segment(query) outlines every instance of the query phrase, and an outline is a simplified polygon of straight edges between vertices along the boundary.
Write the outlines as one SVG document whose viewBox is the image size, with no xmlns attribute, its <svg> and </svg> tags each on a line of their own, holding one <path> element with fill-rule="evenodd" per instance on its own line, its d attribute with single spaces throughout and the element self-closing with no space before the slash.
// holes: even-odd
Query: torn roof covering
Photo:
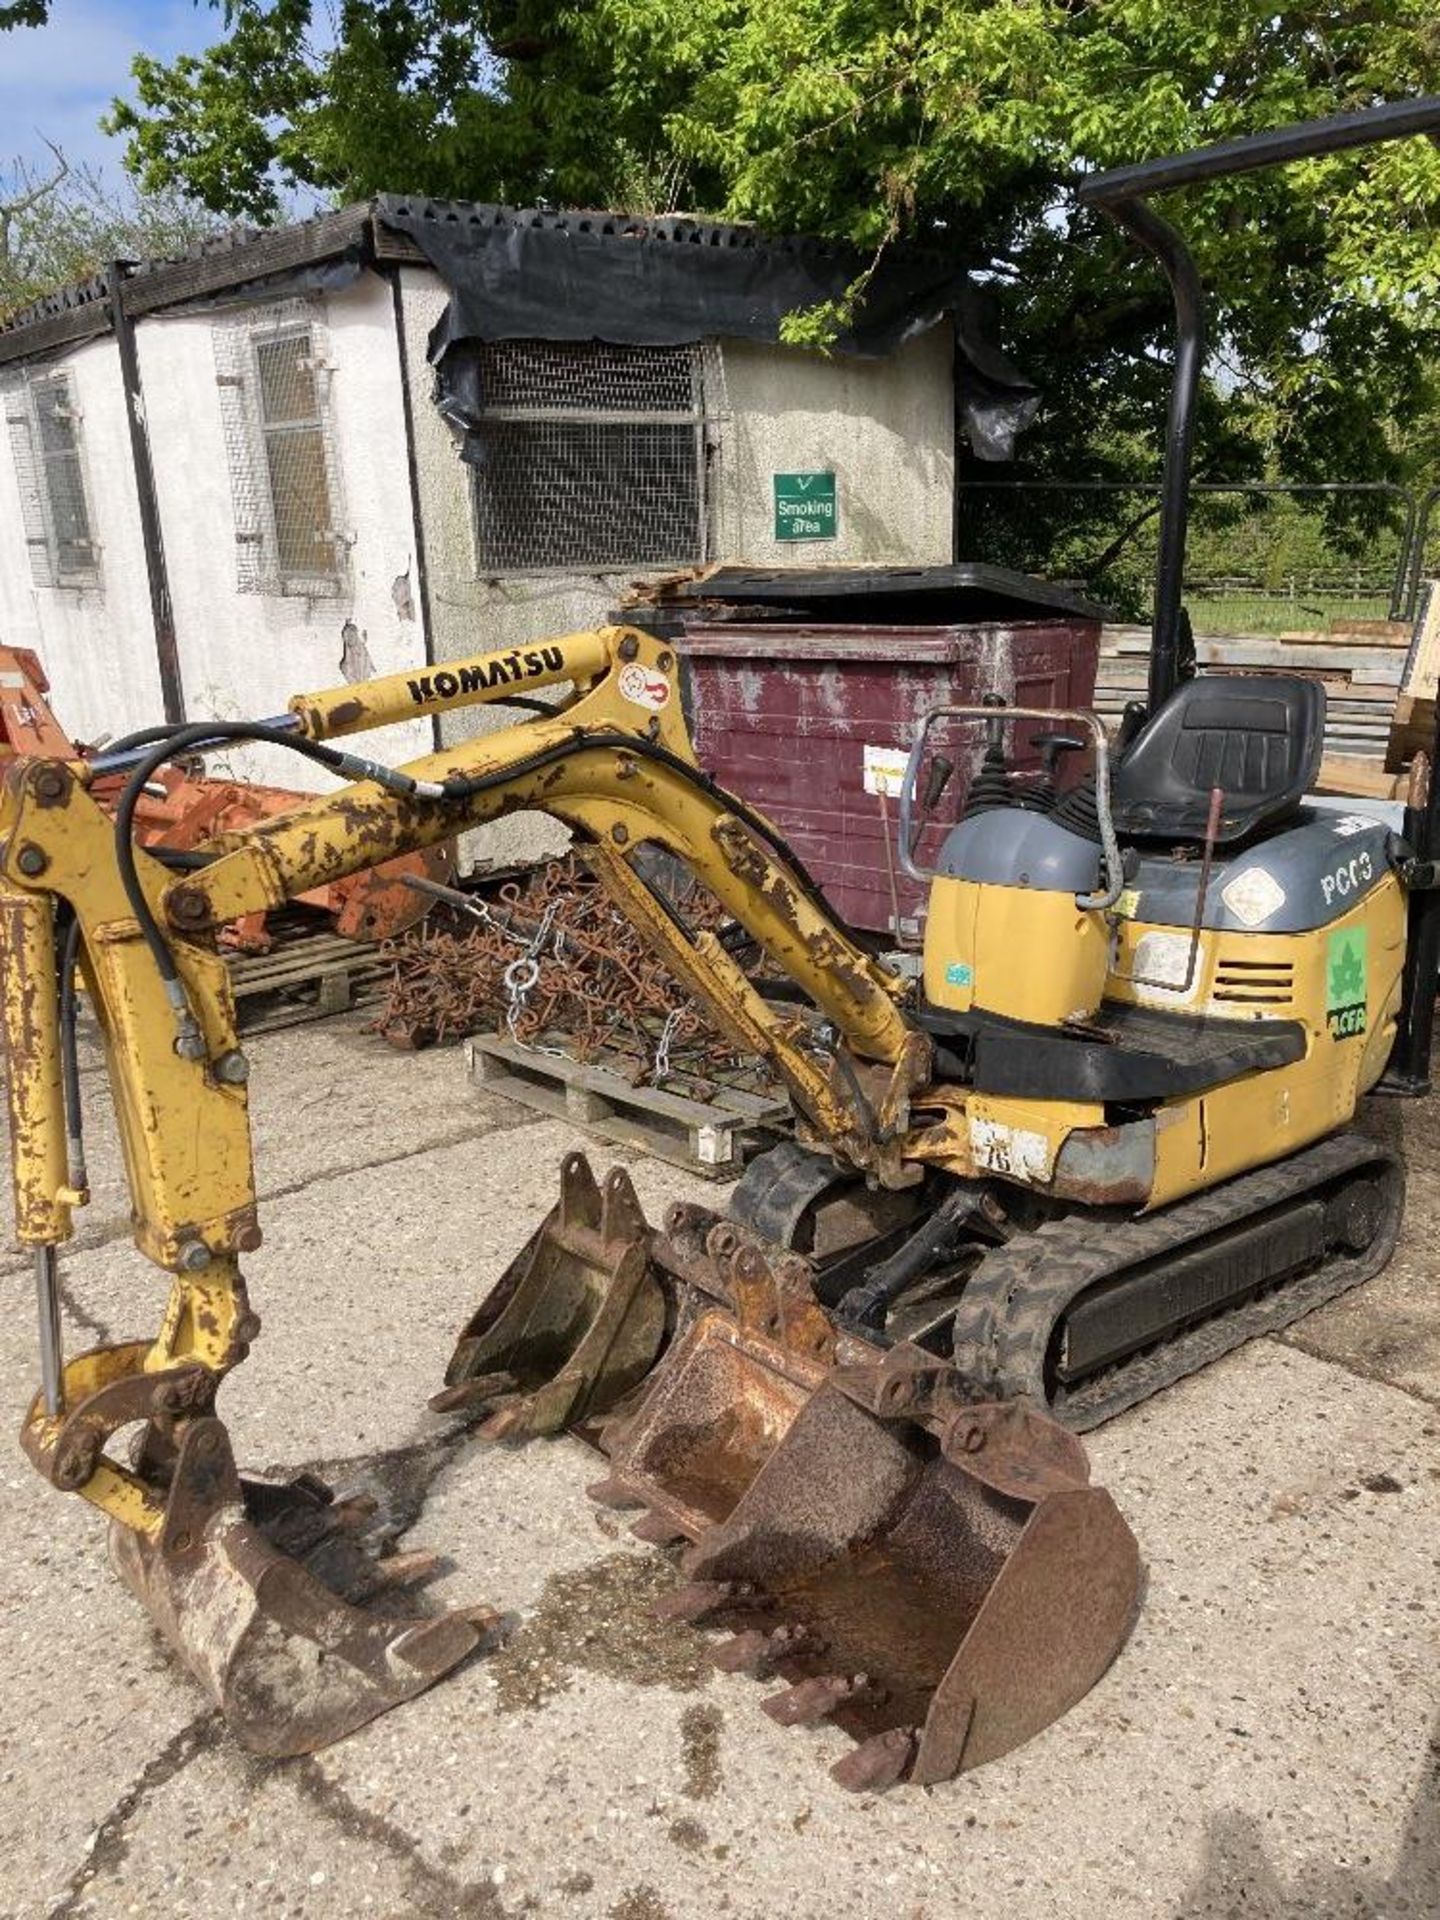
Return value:
<svg viewBox="0 0 1440 1920">
<path fill-rule="evenodd" d="M 975 454 L 990 461 L 1012 458 L 1014 436 L 1032 419 L 1040 400 L 1035 388 L 985 337 L 982 297 L 963 271 L 935 253 L 897 247 L 874 264 L 851 249 L 810 238 L 769 238 L 756 230 L 677 216 L 651 218 L 599 213 L 554 213 L 384 195 L 376 203 L 377 220 L 413 240 L 450 290 L 449 304 L 430 336 L 429 356 L 437 370 L 438 404 L 451 424 L 468 437 L 480 419 L 482 399 L 475 344 L 518 338 L 674 346 L 709 338 L 776 342 L 785 315 L 839 299 L 860 274 L 870 273 L 852 321 L 832 342 L 837 353 L 869 357 L 887 356 L 949 314 L 955 326 L 957 399 Z"/>
<path fill-rule="evenodd" d="M 835 353 L 885 356 L 950 314 L 956 331 L 956 400 L 976 455 L 992 461 L 1011 458 L 1014 438 L 1039 408 L 1037 389 L 988 341 L 981 292 L 943 255 L 907 247 L 890 248 L 877 264 L 838 244 L 803 237 L 771 238 L 751 228 L 682 217 L 521 210 L 488 204 L 384 196 L 281 228 L 237 229 L 206 239 L 175 260 L 123 263 L 124 302 L 132 316 L 270 301 L 299 294 L 337 291 L 367 269 L 394 264 L 417 248 L 450 288 L 451 299 L 430 341 L 442 411 L 464 435 L 475 425 L 480 397 L 472 343 L 517 338 L 665 345 L 728 337 L 775 343 L 783 316 L 841 297 L 859 274 L 870 272 L 854 320 L 832 343 Z M 52 294 L 0 321 L 0 363 L 43 356 L 110 330 L 110 291 L 104 275 Z"/>
</svg>

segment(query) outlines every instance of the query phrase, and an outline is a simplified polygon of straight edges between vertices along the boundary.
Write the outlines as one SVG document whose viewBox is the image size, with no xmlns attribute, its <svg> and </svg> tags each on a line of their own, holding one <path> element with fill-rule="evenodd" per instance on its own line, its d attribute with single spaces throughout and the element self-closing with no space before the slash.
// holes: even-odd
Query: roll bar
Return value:
<svg viewBox="0 0 1440 1920">
<path fill-rule="evenodd" d="M 1081 205 L 1101 208 L 1159 262 L 1170 286 L 1175 309 L 1175 357 L 1167 423 L 1148 691 L 1148 711 L 1155 712 L 1181 679 L 1181 601 L 1188 519 L 1188 499 L 1196 396 L 1205 349 L 1204 294 L 1193 259 L 1180 232 L 1150 208 L 1145 196 L 1306 158 L 1416 135 L 1440 133 L 1440 96 L 1424 96 L 1221 142 L 1195 151 L 1095 173 L 1080 181 L 1076 194 Z"/>
</svg>

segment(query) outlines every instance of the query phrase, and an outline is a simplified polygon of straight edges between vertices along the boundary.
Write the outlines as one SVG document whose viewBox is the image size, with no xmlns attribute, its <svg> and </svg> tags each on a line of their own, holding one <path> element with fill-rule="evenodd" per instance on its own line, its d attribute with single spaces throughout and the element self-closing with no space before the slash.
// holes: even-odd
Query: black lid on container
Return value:
<svg viewBox="0 0 1440 1920">
<path fill-rule="evenodd" d="M 752 624 L 760 621 L 821 622 L 834 625 L 921 624 L 955 625 L 1032 620 L 1064 616 L 1089 623 L 1114 619 L 1109 610 L 1069 588 L 997 566 L 971 562 L 948 565 L 761 569 L 725 565 L 704 576 L 675 579 L 644 588 L 613 616 L 618 621 L 673 630 L 688 617 L 699 616 L 709 623 L 741 618 Z"/>
</svg>

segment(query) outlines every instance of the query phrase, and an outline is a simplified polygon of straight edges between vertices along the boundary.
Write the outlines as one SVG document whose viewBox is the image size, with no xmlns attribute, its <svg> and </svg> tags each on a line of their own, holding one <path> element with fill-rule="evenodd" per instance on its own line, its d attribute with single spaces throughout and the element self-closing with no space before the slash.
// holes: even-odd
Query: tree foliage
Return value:
<svg viewBox="0 0 1440 1920">
<path fill-rule="evenodd" d="M 134 95 L 112 114 L 148 187 L 186 190 L 217 211 L 273 218 L 295 186 L 347 198 L 386 188 L 483 199 L 692 210 L 846 238 L 875 255 L 902 239 L 943 246 L 994 288 L 1007 343 L 1047 396 L 1023 459 L 1034 472 L 1102 477 L 1154 470 L 1164 390 L 1168 303 L 1157 273 L 1100 216 L 1078 212 L 1069 189 L 1082 172 L 1440 87 L 1440 0 L 977 0 L 415 0 L 219 0 L 223 33 L 210 53 L 136 62 Z M 1199 465 L 1213 476 L 1283 471 L 1295 478 L 1390 478 L 1433 442 L 1434 299 L 1440 280 L 1440 151 L 1412 141 L 1190 190 L 1173 210 L 1192 239 L 1211 295 L 1214 357 L 1200 424 Z M 823 336 L 826 315 L 795 320 L 794 337 Z"/>
<path fill-rule="evenodd" d="M 44 167 L 20 160 L 0 169 L 0 319 L 46 292 L 85 279 L 117 260 L 162 257 L 180 251 L 219 225 L 218 219 L 171 188 L 142 193 L 132 182 L 113 187 L 91 166 L 72 166 L 60 149 L 51 147 L 51 162 Z"/>
</svg>

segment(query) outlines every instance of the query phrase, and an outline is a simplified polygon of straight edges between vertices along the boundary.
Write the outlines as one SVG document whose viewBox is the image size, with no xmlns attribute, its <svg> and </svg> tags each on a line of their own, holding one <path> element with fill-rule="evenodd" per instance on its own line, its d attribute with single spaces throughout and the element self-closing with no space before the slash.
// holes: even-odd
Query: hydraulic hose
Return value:
<svg viewBox="0 0 1440 1920">
<path fill-rule="evenodd" d="M 472 776 L 453 775 L 441 782 L 419 781 L 400 771 L 261 722 L 204 721 L 165 733 L 131 770 L 120 799 L 115 824 L 117 863 L 126 896 L 159 972 L 177 1023 L 177 1050 L 185 1057 L 200 1058 L 204 1042 L 188 1001 L 168 941 L 146 898 L 135 860 L 134 816 L 142 790 L 160 766 L 204 741 L 260 742 L 286 748 L 349 780 L 371 779 L 401 797 L 460 804 L 578 754 L 598 749 L 618 749 L 666 767 L 733 814 L 790 866 L 808 903 L 851 938 L 798 856 L 764 819 L 677 754 L 653 742 L 624 732 L 578 733 L 491 773 Z"/>
<path fill-rule="evenodd" d="M 205 740 L 265 743 L 284 747 L 349 780 L 370 779 L 402 797 L 438 799 L 442 790 L 436 783 L 420 781 L 370 759 L 309 740 L 265 723 L 204 721 L 170 731 L 147 752 L 129 775 L 116 812 L 115 839 L 118 869 L 126 896 L 160 975 L 177 1024 L 177 1049 L 183 1057 L 198 1058 L 203 1054 L 203 1039 L 189 1004 L 169 944 L 148 902 L 135 861 L 134 816 L 143 788 L 159 767 Z"/>
</svg>

